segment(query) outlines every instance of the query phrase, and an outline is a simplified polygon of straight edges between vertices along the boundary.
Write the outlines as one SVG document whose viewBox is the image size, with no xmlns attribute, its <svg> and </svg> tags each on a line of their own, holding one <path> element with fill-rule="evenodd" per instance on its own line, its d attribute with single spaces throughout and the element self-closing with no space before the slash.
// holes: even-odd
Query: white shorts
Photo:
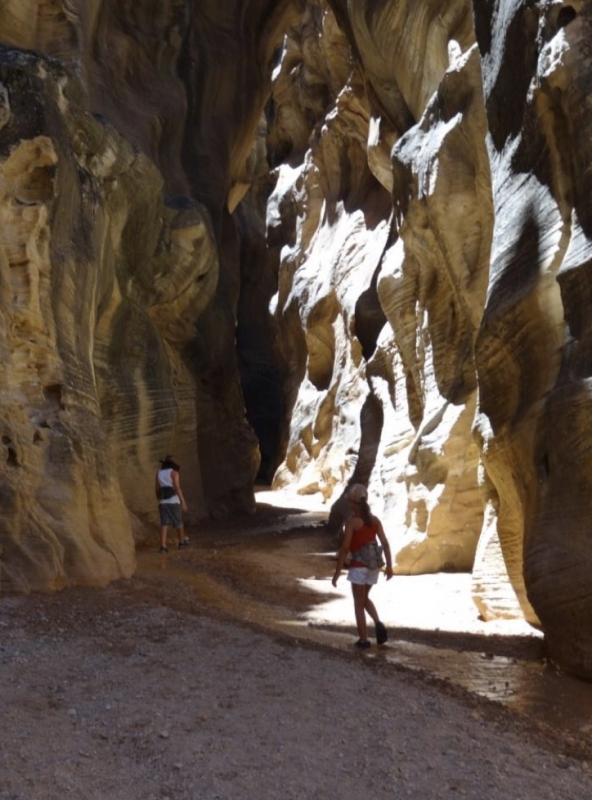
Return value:
<svg viewBox="0 0 592 800">
<path fill-rule="evenodd" d="M 380 572 L 378 568 L 374 569 L 370 569 L 366 567 L 350 567 L 347 578 L 352 584 L 373 585 L 377 583 Z"/>
</svg>

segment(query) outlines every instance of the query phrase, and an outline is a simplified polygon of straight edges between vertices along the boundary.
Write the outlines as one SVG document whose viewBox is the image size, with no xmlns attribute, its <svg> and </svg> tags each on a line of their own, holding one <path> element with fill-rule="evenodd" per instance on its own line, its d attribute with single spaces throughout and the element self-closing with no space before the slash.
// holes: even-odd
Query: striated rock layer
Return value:
<svg viewBox="0 0 592 800">
<path fill-rule="evenodd" d="M 0 8 L 0 252 L 1 428 L 4 457 L 0 477 L 3 514 L 0 533 L 2 591 L 50 589 L 71 583 L 104 583 L 134 569 L 134 541 L 156 533 L 157 513 L 153 486 L 158 457 L 173 451 L 182 464 L 182 482 L 190 507 L 190 519 L 253 509 L 252 483 L 260 461 L 257 441 L 245 419 L 235 343 L 241 276 L 239 266 L 240 240 L 232 214 L 261 165 L 253 145 L 269 79 L 269 63 L 289 2 L 165 2 L 98 0 L 92 2 L 9 0 Z"/>
<path fill-rule="evenodd" d="M 335 526 L 344 518 L 343 490 L 351 480 L 369 481 L 376 509 L 387 523 L 400 573 L 472 568 L 475 600 L 484 618 L 521 615 L 544 628 L 553 657 L 570 671 L 592 676 L 592 645 L 588 623 L 592 593 L 588 556 L 588 447 L 587 270 L 591 236 L 589 223 L 589 114 L 591 4 L 554 2 L 363 2 L 317 1 L 287 37 L 275 75 L 269 144 L 277 182 L 268 207 L 268 240 L 279 252 L 279 284 L 273 307 L 280 331 L 278 348 L 287 371 L 285 395 L 291 417 L 275 485 L 296 484 L 301 492 L 320 492 L 332 503 Z"/>
<path fill-rule="evenodd" d="M 162 178 L 152 163 L 111 129 L 81 109 L 79 82 L 50 61 L 12 50 L 3 52 L 0 79 L 7 98 L 7 120 L 0 134 L 2 317 L 2 439 L 5 454 L 3 474 L 3 588 L 21 589 L 57 587 L 68 581 L 102 582 L 134 569 L 132 525 L 153 503 L 153 472 L 157 455 L 176 444 L 179 457 L 195 465 L 195 451 L 183 440 L 195 437 L 196 415 L 194 381 L 180 356 L 170 355 L 194 337 L 195 307 L 215 291 L 218 263 L 210 216 L 203 205 L 180 211 L 162 205 Z"/>
<path fill-rule="evenodd" d="M 552 657 L 573 672 L 592 676 L 592 640 L 588 622 L 592 609 L 592 586 L 588 565 L 592 536 L 588 523 L 590 498 L 589 461 L 590 373 L 587 341 L 589 324 L 587 276 L 591 251 L 590 150 L 589 90 L 592 73 L 590 38 L 592 31 L 591 3 L 555 3 L 523 5 L 502 3 L 502 12 L 493 17 L 475 3 L 475 19 L 482 59 L 495 216 L 488 294 L 476 350 L 481 400 L 476 428 L 492 489 L 491 498 L 497 510 L 499 536 L 516 586 L 523 573 L 527 596 L 543 624 Z"/>
<path fill-rule="evenodd" d="M 320 492 L 334 502 L 350 480 L 369 481 L 376 507 L 387 523 L 396 553 L 396 571 L 407 573 L 471 569 L 485 513 L 478 477 L 479 453 L 472 436 L 477 386 L 474 349 L 486 293 L 493 214 L 480 60 L 474 38 L 471 9 L 467 3 L 450 4 L 442 15 L 440 3 L 328 5 L 309 3 L 309 17 L 287 41 L 272 93 L 276 110 L 269 143 L 285 163 L 276 169 L 279 179 L 268 208 L 269 239 L 283 237 L 276 311 L 284 337 L 281 350 L 294 371 L 293 410 L 285 460 L 276 475 L 276 486 L 297 482 L 301 492 Z M 303 123 L 287 127 L 288 107 L 291 119 L 316 119 L 305 140 Z M 293 74 L 299 58 L 301 80 L 294 89 Z"/>
</svg>

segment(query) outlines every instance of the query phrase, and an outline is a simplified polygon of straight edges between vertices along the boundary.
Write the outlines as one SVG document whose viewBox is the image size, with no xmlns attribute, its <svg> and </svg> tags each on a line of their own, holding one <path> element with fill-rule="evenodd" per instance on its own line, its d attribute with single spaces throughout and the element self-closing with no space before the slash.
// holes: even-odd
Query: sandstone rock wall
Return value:
<svg viewBox="0 0 592 800">
<path fill-rule="evenodd" d="M 80 106 L 80 86 L 75 78 L 44 58 L 6 49 L 0 68 L 6 115 L 1 137 L 2 223 L 1 227 L 3 392 L 2 434 L 5 456 L 2 474 L 3 508 L 3 589 L 55 588 L 71 580 L 102 583 L 134 568 L 132 531 L 153 504 L 153 474 L 157 456 L 174 445 L 187 464 L 195 464 L 195 448 L 186 447 L 185 437 L 195 438 L 196 417 L 194 381 L 180 358 L 166 352 L 194 337 L 195 307 L 215 291 L 218 262 L 209 213 L 201 206 L 178 212 L 163 205 L 161 176 L 149 160 Z M 198 481 L 188 494 L 197 502 Z"/>
<path fill-rule="evenodd" d="M 173 451 L 182 464 L 182 481 L 192 519 L 253 509 L 252 483 L 260 461 L 257 441 L 245 419 L 235 343 L 240 286 L 240 238 L 231 215 L 261 165 L 262 152 L 252 148 L 269 80 L 268 66 L 290 2 L 151 2 L 7 0 L 0 10 L 0 229 L 2 386 L 0 413 L 4 457 L 0 477 L 3 512 L 0 533 L 2 591 L 56 588 L 73 582 L 102 583 L 134 570 L 134 541 L 157 533 L 154 476 L 158 457 Z"/>
<path fill-rule="evenodd" d="M 372 493 L 391 533 L 400 572 L 471 569 L 483 520 L 483 501 L 478 483 L 479 452 L 472 438 L 477 382 L 473 354 L 486 292 L 493 215 L 479 53 L 474 38 L 470 5 L 450 3 L 443 15 L 434 4 L 356 4 L 309 4 L 309 17 L 287 41 L 274 86 L 275 117 L 270 139 L 273 153 L 284 158 L 268 211 L 269 238 L 283 237 L 276 309 L 284 335 L 282 351 L 294 374 L 288 401 L 293 407 L 286 457 L 276 476 L 276 486 L 297 483 L 301 492 L 320 492 L 334 503 L 349 480 L 370 481 Z M 315 123 L 308 127 L 308 149 L 304 146 L 306 118 Z M 299 82 L 294 86 L 295 64 L 299 64 Z M 285 118 L 301 122 L 288 127 Z"/>
<path fill-rule="evenodd" d="M 359 2 L 309 3 L 310 17 L 287 38 L 273 93 L 276 104 L 270 141 L 276 161 L 277 184 L 267 212 L 270 241 L 283 240 L 275 315 L 284 334 L 279 347 L 291 376 L 285 395 L 292 412 L 285 458 L 275 477 L 276 485 L 297 484 L 301 492 L 320 492 L 332 502 L 335 525 L 343 518 L 342 490 L 352 480 L 366 480 L 394 544 L 399 572 L 473 568 L 475 599 L 484 617 L 522 615 L 545 628 L 553 656 L 575 673 L 592 674 L 592 644 L 587 623 L 592 599 L 589 564 L 589 400 L 587 274 L 590 247 L 588 106 L 590 91 L 592 4 L 585 2 Z M 318 66 L 326 61 L 344 66 L 331 74 Z M 334 34 L 333 14 L 344 36 Z"/>
<path fill-rule="evenodd" d="M 588 622 L 592 606 L 589 563 L 592 541 L 589 525 L 589 439 L 590 399 L 587 348 L 587 279 L 590 254 L 590 126 L 587 110 L 590 105 L 592 7 L 590 3 L 501 4 L 503 13 L 492 16 L 475 3 L 475 19 L 482 59 L 495 216 L 488 295 L 476 351 L 481 403 L 475 424 L 498 513 L 498 533 L 506 552 L 516 554 L 508 561 L 515 585 L 523 574 L 527 595 L 542 623 L 553 657 L 574 672 L 592 675 L 592 644 Z"/>
</svg>

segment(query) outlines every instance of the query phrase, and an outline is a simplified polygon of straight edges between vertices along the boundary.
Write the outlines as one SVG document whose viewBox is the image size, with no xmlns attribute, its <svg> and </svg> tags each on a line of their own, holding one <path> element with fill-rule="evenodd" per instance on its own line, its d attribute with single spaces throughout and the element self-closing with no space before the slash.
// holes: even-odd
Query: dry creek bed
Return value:
<svg viewBox="0 0 592 800">
<path fill-rule="evenodd" d="M 310 581 L 330 569 L 327 538 L 311 529 L 292 532 L 281 542 L 262 531 L 249 537 L 250 545 L 237 545 L 236 531 L 215 532 L 218 545 L 195 538 L 188 551 L 171 551 L 165 562 L 152 545 L 140 554 L 140 570 L 132 580 L 116 582 L 105 589 L 69 589 L 54 596 L 0 597 L 0 796 L 1 800 L 56 800 L 68 797 L 97 800 L 256 800 L 381 798 L 521 800 L 588 800 L 592 795 L 590 749 L 585 737 L 570 737 L 442 681 L 351 651 L 353 627 L 332 625 L 331 614 L 311 592 Z M 314 539 L 318 562 L 308 580 L 294 582 Z M 517 639 L 515 657 L 532 657 L 532 644 Z M 342 637 L 344 646 L 327 643 L 305 631 Z M 349 603 L 344 580 L 341 600 Z M 396 632 L 388 647 L 397 648 Z M 180 580 L 182 570 L 193 578 Z"/>
</svg>

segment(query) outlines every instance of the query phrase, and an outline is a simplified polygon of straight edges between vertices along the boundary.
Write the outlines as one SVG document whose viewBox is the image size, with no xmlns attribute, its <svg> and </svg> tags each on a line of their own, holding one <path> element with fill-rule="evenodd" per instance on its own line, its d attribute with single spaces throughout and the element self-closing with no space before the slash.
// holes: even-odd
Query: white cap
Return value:
<svg viewBox="0 0 592 800">
<path fill-rule="evenodd" d="M 354 484 L 349 487 L 347 494 L 348 498 L 354 502 L 359 502 L 363 499 L 367 499 L 367 489 L 364 485 L 360 484 Z"/>
</svg>

